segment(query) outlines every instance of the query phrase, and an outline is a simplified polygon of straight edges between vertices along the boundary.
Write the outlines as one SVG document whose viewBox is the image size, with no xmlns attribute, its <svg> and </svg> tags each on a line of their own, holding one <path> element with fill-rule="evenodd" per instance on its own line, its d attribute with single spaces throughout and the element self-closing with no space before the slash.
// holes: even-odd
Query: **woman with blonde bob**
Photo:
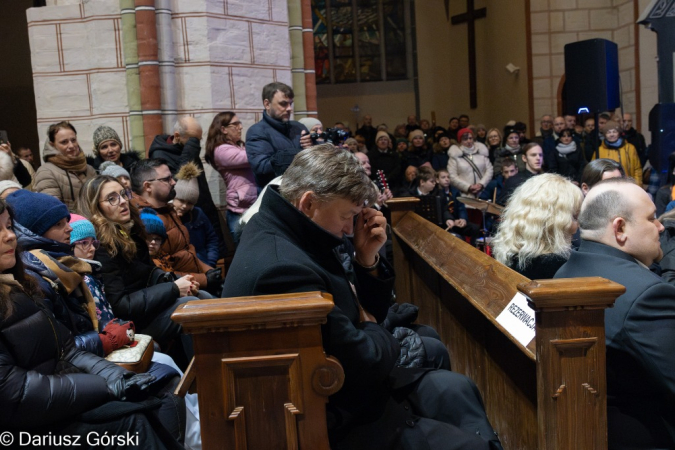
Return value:
<svg viewBox="0 0 675 450">
<path fill-rule="evenodd" d="M 571 240 L 578 227 L 577 219 L 583 199 L 582 191 L 566 178 L 556 174 L 542 174 L 533 177 L 517 188 L 502 215 L 502 221 L 492 242 L 493 254 L 497 260 L 531 279 L 552 279 L 556 272 L 567 260 L 571 251 Z"/>
</svg>

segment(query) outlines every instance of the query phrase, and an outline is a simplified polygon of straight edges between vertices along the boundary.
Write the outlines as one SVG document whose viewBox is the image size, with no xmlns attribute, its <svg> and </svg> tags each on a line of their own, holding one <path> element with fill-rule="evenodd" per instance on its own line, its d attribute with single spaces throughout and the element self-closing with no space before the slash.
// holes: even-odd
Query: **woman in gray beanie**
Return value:
<svg viewBox="0 0 675 450">
<path fill-rule="evenodd" d="M 95 157 L 87 157 L 88 163 L 99 172 L 101 164 L 106 161 L 112 161 L 117 165 L 122 167 L 128 171 L 133 163 L 140 159 L 137 153 L 132 151 L 122 153 L 123 145 L 116 131 L 112 128 L 103 124 L 95 130 L 93 136 L 94 145 L 93 149 Z"/>
</svg>

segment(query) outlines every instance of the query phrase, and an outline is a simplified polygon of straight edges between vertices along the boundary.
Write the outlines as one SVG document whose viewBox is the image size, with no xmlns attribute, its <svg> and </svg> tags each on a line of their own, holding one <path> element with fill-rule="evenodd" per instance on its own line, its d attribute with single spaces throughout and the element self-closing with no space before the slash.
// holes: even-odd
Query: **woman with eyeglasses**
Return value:
<svg viewBox="0 0 675 450">
<path fill-rule="evenodd" d="M 95 169 L 88 164 L 84 153 L 79 146 L 76 129 L 70 122 L 65 121 L 50 125 L 48 132 L 48 139 L 44 147 L 43 158 L 44 162 L 36 172 L 34 180 L 33 191 L 47 194 L 55 197 L 64 203 L 70 211 L 75 211 L 79 192 L 84 182 L 96 175 Z"/>
<path fill-rule="evenodd" d="M 258 193 L 253 173 L 248 160 L 242 137 L 242 124 L 234 112 L 220 112 L 215 116 L 209 129 L 205 149 L 205 160 L 218 171 L 225 181 L 227 188 L 226 198 L 227 204 L 226 216 L 229 229 L 236 243 L 238 241 L 239 231 L 239 220 L 244 212 L 255 203 Z"/>
<path fill-rule="evenodd" d="M 165 353 L 169 354 L 184 371 L 194 353 L 190 336 L 182 334 L 182 327 L 171 320 L 170 316 L 178 305 L 197 298 L 198 286 L 190 274 L 177 279 L 171 274 L 163 272 L 151 262 L 146 241 L 146 231 L 137 209 L 129 202 L 126 191 L 115 178 L 100 175 L 86 182 L 81 192 L 79 201 L 82 214 L 93 223 L 100 245 L 93 257 L 102 264 L 101 275 L 108 300 L 117 318 L 134 321 L 138 333 L 151 335 Z"/>
<path fill-rule="evenodd" d="M 499 151 L 502 145 L 502 133 L 496 128 L 491 128 L 488 132 L 486 137 L 486 141 L 485 145 L 487 146 L 489 155 L 490 162 L 494 165 Z M 500 175 L 495 168 L 494 174 Z"/>
</svg>

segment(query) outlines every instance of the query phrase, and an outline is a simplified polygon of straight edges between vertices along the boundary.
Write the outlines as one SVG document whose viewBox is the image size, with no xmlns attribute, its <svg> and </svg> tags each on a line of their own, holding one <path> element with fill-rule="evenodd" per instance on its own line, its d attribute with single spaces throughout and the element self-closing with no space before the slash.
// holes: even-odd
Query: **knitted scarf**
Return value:
<svg viewBox="0 0 675 450">
<path fill-rule="evenodd" d="M 80 296 L 83 301 L 82 306 L 87 312 L 94 326 L 94 329 L 98 330 L 98 320 L 96 312 L 96 305 L 92 295 L 89 289 L 84 282 L 84 274 L 92 274 L 92 267 L 85 261 L 73 256 L 65 255 L 59 257 L 51 256 L 47 251 L 35 249 L 30 252 L 41 261 L 48 269 L 52 271 L 66 291 L 68 295 L 75 293 L 76 296 Z"/>
<path fill-rule="evenodd" d="M 604 143 L 607 148 L 608 148 L 616 150 L 617 149 L 621 148 L 623 145 L 623 138 L 619 138 L 618 140 L 613 143 L 608 142 L 605 138 Z"/>
<path fill-rule="evenodd" d="M 84 152 L 80 151 L 78 155 L 74 157 L 67 157 L 61 154 L 54 155 L 48 158 L 48 162 L 50 162 L 58 167 L 67 171 L 71 171 L 77 173 L 85 172 L 87 167 L 87 163 L 86 158 Z"/>
<path fill-rule="evenodd" d="M 501 157 L 511 157 L 516 155 L 520 153 L 520 146 L 515 147 L 511 147 L 507 144 L 498 151 L 498 156 Z"/>
<path fill-rule="evenodd" d="M 573 140 L 571 143 L 567 144 L 558 143 L 556 147 L 557 152 L 561 154 L 562 155 L 567 155 L 575 151 L 576 149 L 576 144 Z"/>
</svg>

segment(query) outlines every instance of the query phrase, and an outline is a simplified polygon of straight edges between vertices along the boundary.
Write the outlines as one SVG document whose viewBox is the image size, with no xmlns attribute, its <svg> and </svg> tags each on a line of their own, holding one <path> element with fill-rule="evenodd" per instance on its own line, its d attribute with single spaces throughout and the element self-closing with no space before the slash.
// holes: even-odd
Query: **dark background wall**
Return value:
<svg viewBox="0 0 675 450">
<path fill-rule="evenodd" d="M 27 9 L 34 6 L 34 0 L 0 0 L 0 6 L 2 21 L 0 28 L 0 60 L 2 64 L 0 71 L 0 129 L 6 130 L 13 149 L 22 146 L 29 146 L 34 153 L 36 161 L 39 154 L 38 144 L 36 108 L 35 104 L 26 13 Z"/>
</svg>

